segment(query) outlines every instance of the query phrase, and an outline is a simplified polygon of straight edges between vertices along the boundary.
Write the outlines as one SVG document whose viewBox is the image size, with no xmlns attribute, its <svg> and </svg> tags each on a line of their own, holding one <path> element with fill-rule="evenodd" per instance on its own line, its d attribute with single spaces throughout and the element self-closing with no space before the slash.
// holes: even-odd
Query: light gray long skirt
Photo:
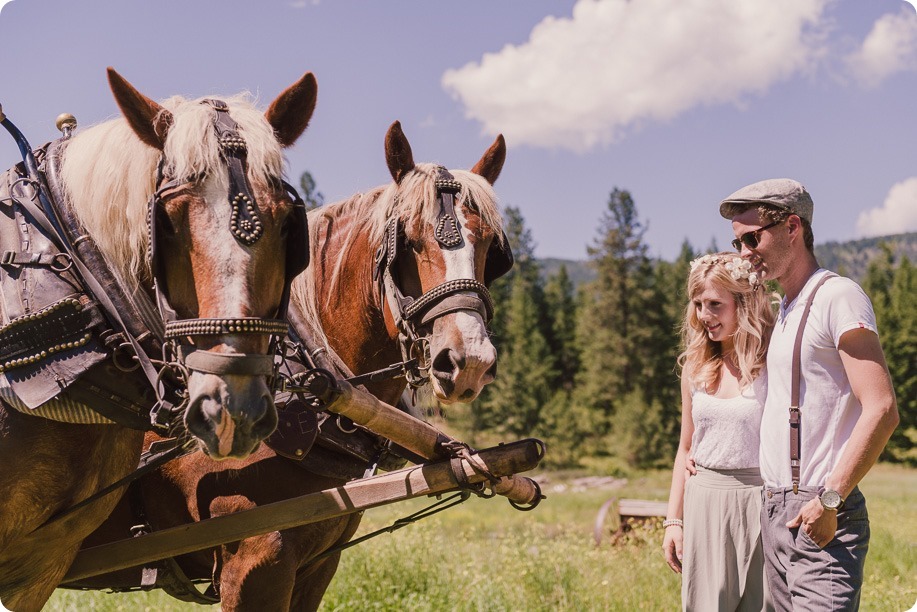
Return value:
<svg viewBox="0 0 917 612">
<path fill-rule="evenodd" d="M 685 490 L 682 595 L 683 609 L 691 612 L 724 611 L 755 611 L 769 609 L 771 605 L 767 602 L 760 525 L 762 481 L 758 469 L 726 470 L 718 471 L 697 466 L 698 473 L 688 479 Z"/>
</svg>

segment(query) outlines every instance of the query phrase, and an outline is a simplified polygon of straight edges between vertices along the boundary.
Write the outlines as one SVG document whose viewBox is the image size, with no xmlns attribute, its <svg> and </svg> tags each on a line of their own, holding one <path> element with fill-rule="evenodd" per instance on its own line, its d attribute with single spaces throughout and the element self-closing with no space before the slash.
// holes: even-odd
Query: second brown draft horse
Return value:
<svg viewBox="0 0 917 612">
<path fill-rule="evenodd" d="M 354 373 L 370 372 L 402 360 L 398 327 L 416 334 L 420 352 L 430 356 L 425 366 L 436 397 L 442 402 L 471 401 L 493 378 L 497 355 L 485 328 L 493 308 L 485 285 L 513 265 L 492 186 L 505 160 L 505 144 L 501 135 L 470 171 L 450 170 L 431 164 L 415 164 L 410 146 L 397 121 L 386 134 L 385 157 L 394 182 L 310 213 L 311 267 L 294 281 L 293 304 L 303 316 L 303 332 L 320 334 L 320 349 L 336 354 Z M 357 470 L 349 475 L 333 469 L 333 454 L 316 444 L 305 462 L 306 469 L 264 445 L 250 458 L 216 463 L 199 454 L 187 456 L 142 479 L 139 493 L 147 521 L 156 530 L 214 517 L 334 487 L 362 473 L 368 462 L 341 459 Z M 317 555 L 352 538 L 362 516 L 353 515 L 268 534 L 177 558 L 179 569 L 191 579 L 211 578 L 224 610 L 316 610 L 336 570 L 340 552 L 313 562 Z M 87 547 L 127 536 L 127 528 L 137 520 L 126 500 L 101 530 L 85 541 Z M 140 571 L 136 569 L 81 581 L 82 586 L 99 587 L 136 586 Z M 406 386 L 404 378 L 366 385 L 367 389 L 387 403 L 396 404 Z M 405 307 L 420 302 L 435 287 L 455 297 L 405 312 Z M 309 467 L 308 459 L 319 452 L 332 459 L 331 466 Z"/>
</svg>

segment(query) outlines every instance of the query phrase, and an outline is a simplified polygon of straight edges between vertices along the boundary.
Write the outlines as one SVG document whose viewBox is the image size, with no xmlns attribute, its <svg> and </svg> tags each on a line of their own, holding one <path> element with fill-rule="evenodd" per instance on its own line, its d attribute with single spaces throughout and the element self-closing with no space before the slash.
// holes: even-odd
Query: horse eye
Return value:
<svg viewBox="0 0 917 612">
<path fill-rule="evenodd" d="M 420 254 L 423 250 L 423 243 L 424 242 L 405 238 L 405 246 L 412 250 L 416 253 Z"/>
<path fill-rule="evenodd" d="M 170 235 L 175 235 L 177 231 L 173 223 L 171 218 L 166 210 L 160 208 L 157 213 L 157 222 L 160 233 Z"/>
</svg>

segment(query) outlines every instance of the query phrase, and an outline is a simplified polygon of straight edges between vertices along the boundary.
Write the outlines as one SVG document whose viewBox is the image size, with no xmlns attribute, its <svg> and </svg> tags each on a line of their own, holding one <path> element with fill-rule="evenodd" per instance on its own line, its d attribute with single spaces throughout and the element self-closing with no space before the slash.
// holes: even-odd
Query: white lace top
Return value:
<svg viewBox="0 0 917 612">
<path fill-rule="evenodd" d="M 694 429 L 690 454 L 700 466 L 719 470 L 755 468 L 759 466 L 760 426 L 767 389 L 766 373 L 762 372 L 755 381 L 738 396 L 731 398 L 719 398 L 708 394 L 702 389 L 696 389 L 692 396 L 692 413 Z"/>
</svg>

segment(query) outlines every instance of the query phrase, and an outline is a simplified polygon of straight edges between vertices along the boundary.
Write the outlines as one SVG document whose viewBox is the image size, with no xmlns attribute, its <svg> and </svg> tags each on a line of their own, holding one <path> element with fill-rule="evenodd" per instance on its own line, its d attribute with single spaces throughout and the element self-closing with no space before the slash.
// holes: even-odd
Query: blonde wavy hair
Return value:
<svg viewBox="0 0 917 612">
<path fill-rule="evenodd" d="M 733 343 L 737 365 L 740 371 L 740 387 L 745 388 L 755 380 L 764 366 L 770 336 L 775 320 L 774 299 L 757 281 L 756 277 L 735 253 L 720 252 L 703 256 L 691 262 L 692 268 L 687 281 L 687 294 L 689 298 L 681 331 L 684 350 L 678 357 L 678 362 L 693 387 L 715 388 L 719 383 L 723 357 L 721 343 L 710 340 L 702 324 L 698 318 L 694 300 L 703 292 L 708 281 L 730 293 L 735 300 L 738 326 L 733 338 Z"/>
</svg>

